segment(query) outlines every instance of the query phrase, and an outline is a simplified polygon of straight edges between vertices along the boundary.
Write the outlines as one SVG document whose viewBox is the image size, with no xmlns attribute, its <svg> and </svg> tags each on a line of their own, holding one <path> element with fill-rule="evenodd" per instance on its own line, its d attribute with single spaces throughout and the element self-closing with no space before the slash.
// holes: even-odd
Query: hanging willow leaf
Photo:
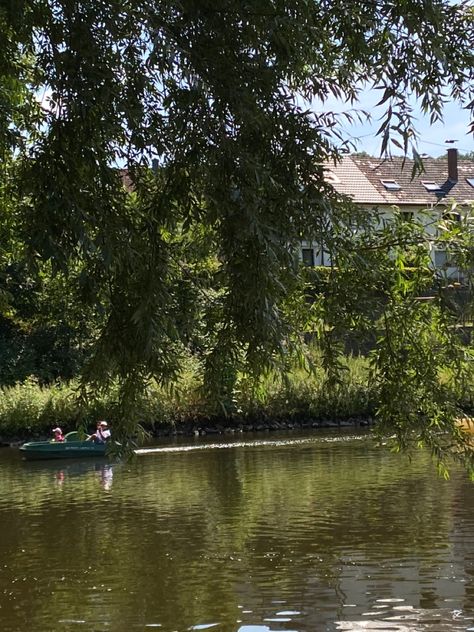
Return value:
<svg viewBox="0 0 474 632">
<path fill-rule="evenodd" d="M 202 354 L 208 391 L 228 399 L 236 368 L 257 374 L 291 351 L 299 336 L 300 317 L 291 312 L 290 305 L 305 305 L 296 298 L 302 282 L 293 251 L 301 238 L 320 242 L 340 274 L 312 309 L 322 319 L 328 371 L 337 377 L 341 327 L 385 328 L 388 341 L 403 333 L 405 322 L 436 327 L 442 320 L 413 308 L 413 288 L 395 274 L 386 245 L 407 244 L 407 235 L 396 225 L 383 229 L 331 189 L 321 165 L 338 160 L 349 143 L 340 117 L 331 111 L 316 112 L 313 103 L 325 103 L 331 94 L 354 105 L 364 84 L 383 90 L 382 151 L 388 151 L 391 142 L 408 150 L 416 138 L 408 96 L 422 97 L 424 108 L 438 118 L 444 102 L 453 98 L 472 105 L 474 59 L 472 10 L 467 2 L 429 1 L 258 0 L 254 3 L 225 0 L 135 0 L 15 0 L 0 7 L 0 145 L 6 177 L 0 195 L 31 269 L 51 266 L 52 274 L 69 278 L 78 306 L 100 317 L 91 339 L 95 348 L 83 370 L 84 382 L 98 388 L 117 378 L 123 387 L 118 416 L 124 434 L 131 434 L 137 422 L 133 403 L 153 375 L 163 382 L 175 380 L 184 354 Z M 414 347 L 414 365 L 445 362 L 446 354 L 429 355 L 427 345 Z M 414 438 L 421 437 L 437 449 L 439 442 L 423 423 L 409 425 Z M 388 383 L 390 355 L 380 351 L 376 364 Z M 381 410 L 387 418 L 394 393 L 381 386 Z M 436 381 L 432 369 L 422 401 L 427 402 Z M 370 320 L 361 300 L 385 317 Z M 410 380 L 406 379 L 407 401 L 415 402 Z M 431 419 L 433 411 L 427 409 L 420 418 Z"/>
</svg>

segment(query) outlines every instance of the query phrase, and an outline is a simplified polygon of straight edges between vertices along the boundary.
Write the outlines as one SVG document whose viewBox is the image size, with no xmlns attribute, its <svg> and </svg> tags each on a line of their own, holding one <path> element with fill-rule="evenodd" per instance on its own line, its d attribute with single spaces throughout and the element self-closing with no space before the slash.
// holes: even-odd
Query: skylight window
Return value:
<svg viewBox="0 0 474 632">
<path fill-rule="evenodd" d="M 396 191 L 401 190 L 401 185 L 394 180 L 388 180 L 380 179 L 381 182 L 387 191 Z"/>
<path fill-rule="evenodd" d="M 341 182 L 338 176 L 336 176 L 333 172 L 329 171 L 325 171 L 324 177 L 326 181 L 327 182 L 331 184 L 337 184 Z"/>
<path fill-rule="evenodd" d="M 474 177 L 466 177 L 466 180 L 470 186 L 474 188 Z"/>
<path fill-rule="evenodd" d="M 425 188 L 427 191 L 432 192 L 436 192 L 442 190 L 440 186 L 434 181 L 421 181 L 421 183 Z"/>
</svg>

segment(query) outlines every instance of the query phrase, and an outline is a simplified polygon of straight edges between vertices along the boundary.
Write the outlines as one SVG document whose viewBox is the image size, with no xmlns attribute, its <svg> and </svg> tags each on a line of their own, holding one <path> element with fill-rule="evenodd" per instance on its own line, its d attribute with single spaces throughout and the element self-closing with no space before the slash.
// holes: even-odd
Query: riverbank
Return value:
<svg viewBox="0 0 474 632">
<path fill-rule="evenodd" d="M 148 439 L 156 439 L 171 438 L 181 436 L 195 436 L 230 435 L 252 433 L 267 433 L 297 430 L 317 431 L 322 429 L 367 428 L 374 424 L 373 417 L 351 417 L 343 419 L 277 419 L 263 421 L 259 419 L 252 420 L 248 419 L 244 420 L 229 419 L 218 421 L 208 419 L 185 421 L 178 424 L 160 424 L 149 428 L 142 426 Z M 47 431 L 27 435 L 22 433 L 17 433 L 13 435 L 0 434 L 0 447 L 17 447 L 28 440 L 46 440 L 51 438 L 51 433 Z M 63 429 L 66 433 L 74 429 L 67 424 L 63 424 Z"/>
<path fill-rule="evenodd" d="M 369 377 L 367 359 L 349 357 L 338 386 L 329 388 L 323 369 L 309 373 L 298 367 L 291 368 L 285 376 L 271 374 L 257 384 L 242 375 L 237 379 L 231 401 L 227 402 L 227 412 L 217 405 L 211 406 L 203 395 L 197 368 L 190 365 L 172 389 L 165 389 L 153 381 L 134 408 L 135 419 L 147 434 L 156 438 L 180 435 L 207 435 L 241 432 L 270 432 L 278 430 L 332 428 L 346 426 L 369 425 L 374 415 L 376 398 Z M 119 393 L 113 389 L 92 400 L 85 401 L 78 396 L 79 390 L 76 382 L 43 386 L 32 380 L 0 390 L 0 442 L 7 444 L 50 437 L 52 428 L 59 426 L 66 432 L 82 428 L 90 432 L 98 419 L 107 419 L 112 426 L 120 428 Z"/>
<path fill-rule="evenodd" d="M 183 371 L 180 380 L 167 390 L 155 382 L 151 383 L 133 408 L 134 420 L 128 428 L 137 428 L 152 438 L 257 432 L 270 432 L 281 430 L 371 426 L 374 422 L 378 399 L 375 382 L 367 358 L 348 356 L 341 367 L 341 375 L 338 384 L 329 384 L 322 367 L 309 372 L 299 367 L 290 367 L 285 375 L 272 373 L 256 383 L 246 376 L 238 376 L 225 415 L 223 408 L 209 403 L 203 395 L 198 367 L 191 364 Z M 60 426 L 65 433 L 81 428 L 88 432 L 94 430 L 97 419 L 107 419 L 119 436 L 123 428 L 119 406 L 120 394 L 117 388 L 112 387 L 108 392 L 89 400 L 79 397 L 79 384 L 75 381 L 44 386 L 31 379 L 12 387 L 0 389 L 0 444 L 7 445 L 49 438 L 53 427 Z M 466 383 L 460 393 L 460 408 L 470 414 L 473 409 L 474 394 Z"/>
</svg>

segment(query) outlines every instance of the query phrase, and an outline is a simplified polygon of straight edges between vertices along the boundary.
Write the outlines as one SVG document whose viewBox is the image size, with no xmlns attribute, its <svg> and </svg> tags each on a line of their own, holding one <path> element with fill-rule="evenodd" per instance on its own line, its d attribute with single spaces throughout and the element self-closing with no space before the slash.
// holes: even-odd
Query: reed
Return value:
<svg viewBox="0 0 474 632">
<path fill-rule="evenodd" d="M 342 419 L 373 415 L 375 398 L 368 380 L 368 363 L 366 359 L 349 356 L 345 360 L 337 384 L 329 384 L 328 379 L 322 368 L 317 368 L 311 372 L 295 366 L 283 376 L 276 373 L 269 374 L 258 387 L 242 379 L 239 403 L 242 414 L 252 417 L 262 416 L 272 418 Z"/>
<path fill-rule="evenodd" d="M 24 382 L 11 387 L 3 387 L 0 392 L 0 436 L 35 436 L 58 425 L 64 425 L 65 420 L 74 419 L 74 392 L 72 386 L 68 384 L 60 384 L 49 386 L 41 386 L 35 380 L 30 378 Z"/>
<path fill-rule="evenodd" d="M 310 372 L 296 365 L 290 366 L 284 374 L 273 370 L 256 382 L 246 375 L 239 375 L 234 390 L 233 409 L 227 417 L 209 414 L 209 403 L 205 399 L 201 388 L 200 367 L 196 361 L 190 360 L 185 367 L 179 380 L 166 388 L 152 381 L 137 405 L 139 419 L 143 427 L 152 432 L 161 426 L 173 426 L 178 429 L 183 424 L 217 423 L 229 425 L 264 420 L 342 420 L 353 417 L 361 418 L 375 415 L 376 394 L 369 378 L 369 366 L 367 358 L 348 356 L 343 360 L 338 383 L 329 384 L 317 354 L 314 350 L 313 363 L 316 368 Z M 116 388 L 84 404 L 78 397 L 78 385 L 75 381 L 44 386 L 31 378 L 20 384 L 0 389 L 0 438 L 22 438 L 48 436 L 52 428 L 59 425 L 67 432 L 81 426 L 94 427 L 97 419 L 107 418 L 113 421 L 113 412 L 117 406 L 118 394 Z M 472 378 L 465 376 L 462 384 L 452 381 L 459 407 L 470 415 L 474 410 L 474 368 Z"/>
</svg>

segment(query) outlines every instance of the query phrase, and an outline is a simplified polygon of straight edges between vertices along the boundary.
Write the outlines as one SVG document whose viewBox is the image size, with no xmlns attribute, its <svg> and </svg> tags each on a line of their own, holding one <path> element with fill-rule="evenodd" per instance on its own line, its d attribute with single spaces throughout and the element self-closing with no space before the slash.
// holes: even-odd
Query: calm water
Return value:
<svg viewBox="0 0 474 632">
<path fill-rule="evenodd" d="M 454 471 L 450 481 L 440 479 L 424 454 L 411 461 L 376 447 L 366 436 L 320 434 L 309 436 L 241 438 L 232 446 L 221 443 L 210 447 L 192 439 L 185 445 L 143 453 L 131 464 L 100 462 L 25 463 L 14 449 L 0 451 L 0 628 L 1 632 L 98 631 L 159 630 L 163 632 L 198 630 L 241 632 L 348 630 L 379 630 L 396 632 L 474 630 L 474 487 L 462 472 Z"/>
</svg>

